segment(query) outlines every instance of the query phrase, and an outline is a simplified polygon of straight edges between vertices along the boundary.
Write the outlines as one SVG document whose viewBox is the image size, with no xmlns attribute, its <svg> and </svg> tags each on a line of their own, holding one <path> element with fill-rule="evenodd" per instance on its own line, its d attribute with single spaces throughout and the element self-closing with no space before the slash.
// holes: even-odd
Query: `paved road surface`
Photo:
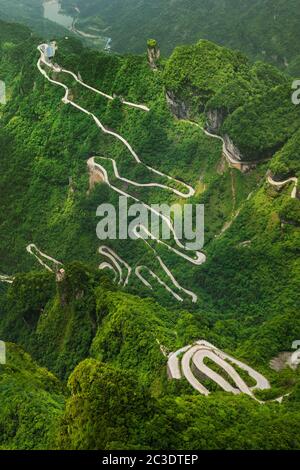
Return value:
<svg viewBox="0 0 300 470">
<path fill-rule="evenodd" d="M 292 189 L 291 198 L 296 200 L 297 194 L 298 178 L 294 177 L 292 177 L 284 181 L 274 181 L 270 173 L 268 173 L 267 180 L 269 184 L 275 187 L 281 188 L 284 186 L 293 182 L 294 184 L 293 191 Z"/>
<path fill-rule="evenodd" d="M 135 151 L 124 137 L 106 128 L 96 116 L 86 109 L 69 99 L 69 88 L 62 83 L 49 77 L 43 67 L 47 67 L 58 73 L 65 73 L 71 75 L 78 83 L 94 92 L 103 96 L 108 99 L 113 99 L 113 97 L 83 82 L 77 75 L 72 72 L 53 64 L 45 58 L 45 52 L 46 44 L 41 44 L 38 48 L 40 55 L 37 66 L 41 74 L 51 83 L 61 87 L 65 90 L 65 94 L 62 100 L 64 104 L 69 104 L 81 112 L 91 117 L 99 129 L 103 132 L 112 136 L 122 142 L 127 148 L 137 164 L 142 164 L 151 172 L 183 187 L 188 191 L 183 192 L 168 186 L 153 182 L 143 184 L 121 177 L 115 160 L 109 159 L 113 166 L 114 173 L 116 178 L 133 186 L 144 187 L 156 187 L 170 191 L 182 198 L 189 198 L 195 194 L 195 190 L 189 185 L 157 170 L 143 163 Z M 193 263 L 199 265 L 205 262 L 206 258 L 204 254 L 199 252 L 195 252 L 195 256 L 191 257 L 183 252 L 189 249 L 178 240 L 171 218 L 163 215 L 159 211 L 155 211 L 153 208 L 127 193 L 119 189 L 110 183 L 107 172 L 103 166 L 98 163 L 93 158 L 88 161 L 89 168 L 92 166 L 100 172 L 104 180 L 113 190 L 122 195 L 132 199 L 142 204 L 149 210 L 161 218 L 163 222 L 167 224 L 173 234 L 175 242 L 182 251 L 178 250 L 151 236 L 158 243 L 162 243 L 175 253 Z M 197 301 L 197 296 L 180 285 L 169 270 L 156 253 L 156 257 L 161 266 L 176 288 L 191 296 L 193 302 Z M 114 254 L 110 253 L 111 269 L 120 273 L 120 264 L 118 260 L 118 256 L 114 251 Z M 123 104 L 140 109 L 146 112 L 150 110 L 144 105 L 139 105 L 122 99 Z M 149 287 L 150 283 L 141 276 L 141 269 L 136 269 L 135 273 L 142 282 Z M 149 269 L 150 275 L 163 285 L 169 292 L 173 293 L 173 291 L 167 288 L 166 284 L 162 281 Z M 101 269 L 106 269 L 110 263 L 100 264 Z M 175 292 L 177 300 L 183 300 Z M 147 230 L 146 227 L 140 226 L 141 229 Z"/>
<path fill-rule="evenodd" d="M 249 366 L 227 354 L 217 348 L 207 341 L 201 340 L 192 345 L 187 346 L 169 355 L 168 363 L 167 367 L 169 376 L 173 379 L 180 379 L 183 375 L 193 387 L 203 395 L 207 395 L 211 392 L 201 384 L 201 377 L 209 378 L 221 387 L 224 391 L 236 394 L 243 393 L 248 395 L 255 399 L 253 392 L 254 388 L 262 390 L 270 388 L 270 384 L 266 378 Z M 226 379 L 226 374 L 224 377 L 220 374 L 216 372 L 204 363 L 205 358 L 208 358 L 217 364 L 220 368 L 224 370 L 234 383 L 235 387 Z M 234 368 L 234 364 L 248 373 L 256 382 L 255 387 L 249 387 Z M 182 360 L 180 364 L 179 356 L 183 354 Z"/>
</svg>

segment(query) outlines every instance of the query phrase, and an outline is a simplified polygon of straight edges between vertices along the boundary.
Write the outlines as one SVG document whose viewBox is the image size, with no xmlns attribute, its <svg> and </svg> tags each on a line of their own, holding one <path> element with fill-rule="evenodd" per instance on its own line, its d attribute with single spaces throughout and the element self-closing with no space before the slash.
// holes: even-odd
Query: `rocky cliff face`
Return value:
<svg viewBox="0 0 300 470">
<path fill-rule="evenodd" d="M 214 133 L 218 133 L 219 132 L 227 113 L 224 109 L 217 109 L 215 110 L 208 110 L 206 114 L 207 116 L 207 130 L 210 132 Z"/>
<path fill-rule="evenodd" d="M 182 101 L 176 98 L 176 97 L 172 91 L 166 91 L 166 97 L 167 103 L 172 114 L 176 116 L 179 119 L 188 119 L 190 116 L 188 108 L 186 104 Z"/>
<path fill-rule="evenodd" d="M 234 144 L 233 142 L 227 134 L 224 136 L 224 140 L 226 149 L 232 157 L 236 160 L 242 161 L 246 161 L 247 159 L 243 156 L 239 150 Z"/>
<path fill-rule="evenodd" d="M 148 43 L 148 47 L 147 51 L 148 55 L 148 60 L 150 67 L 154 70 L 156 70 L 158 66 L 157 63 L 160 58 L 160 50 L 155 40 L 149 40 Z"/>
<path fill-rule="evenodd" d="M 179 119 L 190 119 L 195 115 L 184 101 L 179 99 L 172 91 L 166 90 L 166 98 L 168 106 L 170 110 L 175 117 Z M 227 115 L 226 110 L 222 109 L 218 109 L 214 110 L 209 110 L 205 113 L 207 118 L 206 129 L 211 133 L 220 135 L 220 131 L 223 123 Z M 231 158 L 237 161 L 237 163 L 242 162 L 247 160 L 233 142 L 230 138 L 228 134 L 224 136 L 225 147 L 227 152 Z M 248 168 L 246 164 L 243 169 L 246 171 L 251 168 L 251 164 Z"/>
</svg>

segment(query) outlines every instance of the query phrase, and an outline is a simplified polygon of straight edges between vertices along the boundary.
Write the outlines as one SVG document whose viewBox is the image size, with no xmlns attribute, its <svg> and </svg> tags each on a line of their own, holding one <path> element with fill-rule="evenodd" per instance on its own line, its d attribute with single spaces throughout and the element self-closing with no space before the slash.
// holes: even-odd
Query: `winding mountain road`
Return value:
<svg viewBox="0 0 300 470">
<path fill-rule="evenodd" d="M 92 118 L 99 129 L 103 132 L 119 140 L 126 147 L 137 164 L 141 164 L 151 172 L 184 187 L 188 192 L 183 192 L 175 188 L 159 183 L 152 182 L 148 183 L 140 183 L 121 176 L 118 169 L 117 163 L 113 158 L 97 157 L 91 157 L 87 163 L 90 170 L 99 172 L 104 182 L 113 190 L 119 194 L 140 203 L 148 210 L 160 218 L 169 228 L 179 249 L 172 247 L 165 242 L 155 237 L 147 228 L 142 225 L 135 227 L 134 232 L 136 238 L 144 241 L 153 252 L 161 267 L 176 289 L 191 297 L 193 302 L 197 302 L 197 295 L 182 287 L 178 282 L 152 246 L 146 240 L 150 239 L 165 246 L 175 254 L 196 265 L 202 265 L 206 260 L 205 254 L 195 250 L 195 254 L 192 258 L 184 252 L 190 249 L 182 243 L 177 236 L 174 226 L 170 218 L 142 201 L 110 183 L 106 169 L 94 160 L 95 158 L 110 162 L 116 179 L 131 186 L 143 188 L 154 187 L 169 191 L 181 198 L 189 198 L 195 194 L 195 190 L 189 185 L 143 163 L 128 141 L 117 133 L 107 129 L 95 115 L 69 98 L 70 89 L 64 84 L 49 77 L 43 66 L 50 68 L 54 72 L 70 75 L 77 83 L 89 90 L 112 101 L 114 97 L 85 83 L 80 76 L 53 63 L 46 58 L 45 52 L 47 48 L 47 44 L 40 44 L 38 48 L 40 55 L 37 64 L 38 70 L 49 82 L 63 88 L 65 93 L 62 99 L 64 104 L 68 104 Z M 99 264 L 99 270 L 109 269 L 114 272 L 114 279 L 124 286 L 128 284 L 132 269 L 115 251 L 106 246 L 100 246 L 99 253 L 110 261 Z M 147 288 L 152 289 L 151 284 L 140 274 L 144 270 L 151 276 L 179 301 L 183 302 L 183 298 L 174 291 L 147 266 L 137 266 L 134 271 L 136 276 Z M 43 259 L 55 264 L 56 268 L 62 264 L 39 250 L 34 244 L 27 245 L 27 251 L 37 259 L 39 263 L 49 271 L 54 272 Z M 211 133 L 193 121 L 187 121 L 200 128 L 207 136 L 220 140 L 223 145 L 223 152 L 230 164 L 247 163 L 236 159 L 228 152 L 224 139 L 220 136 Z M 280 187 L 292 181 L 296 184 L 292 193 L 292 198 L 296 198 L 298 178 L 291 178 L 283 182 L 275 182 L 269 173 L 268 180 L 270 184 Z M 121 101 L 124 105 L 147 112 L 151 111 L 147 106 L 130 102 L 120 97 Z M 13 277 L 1 275 L 0 282 L 13 283 Z M 127 275 L 123 282 L 123 267 L 127 269 Z M 197 365 L 201 359 L 198 353 L 196 359 Z"/>
<path fill-rule="evenodd" d="M 69 88 L 64 84 L 49 77 L 49 76 L 42 66 L 46 66 L 56 73 L 65 73 L 71 75 L 77 83 L 107 99 L 112 100 L 112 96 L 102 92 L 86 84 L 72 72 L 51 63 L 45 56 L 46 45 L 42 44 L 38 46 L 40 56 L 37 65 L 39 72 L 51 83 L 61 87 L 66 91 L 62 100 L 64 104 L 68 104 L 92 118 L 99 129 L 104 133 L 110 135 L 122 142 L 125 147 L 127 148 L 137 164 L 141 164 L 151 172 L 183 187 L 188 191 L 182 192 L 175 188 L 155 182 L 147 183 L 139 183 L 120 176 L 117 165 L 115 160 L 102 157 L 96 158 L 108 161 L 112 164 L 115 177 L 119 180 L 135 187 L 155 187 L 173 192 L 177 196 L 181 198 L 189 198 L 195 194 L 195 190 L 191 186 L 160 171 L 148 165 L 144 164 L 127 140 L 120 135 L 106 128 L 101 122 L 98 117 L 86 109 L 69 99 Z M 119 189 L 110 183 L 106 169 L 100 164 L 95 162 L 95 157 L 88 159 L 88 167 L 100 172 L 104 180 L 109 187 L 119 194 L 142 204 L 143 206 L 156 215 L 168 226 L 174 237 L 174 241 L 181 250 L 185 251 L 190 250 L 178 238 L 171 219 L 142 201 L 126 192 Z M 128 269 L 128 275 L 125 281 L 125 285 L 127 284 L 132 268 L 112 250 L 108 252 L 106 247 L 100 247 L 100 253 L 104 256 L 108 257 L 112 264 L 109 267 L 107 262 L 99 266 L 100 269 L 112 269 L 119 278 L 119 282 L 122 282 L 122 264 Z M 193 258 L 180 251 L 157 239 L 150 233 L 146 227 L 140 226 L 139 228 L 149 235 L 152 240 L 156 240 L 157 242 L 166 246 L 175 253 L 185 259 L 194 264 L 199 265 L 205 262 L 206 258 L 203 253 L 196 251 Z M 153 248 L 159 263 L 176 288 L 188 295 L 191 296 L 193 302 L 197 302 L 197 296 L 193 293 L 183 288 L 177 281 Z M 171 290 L 167 288 L 165 283 L 148 268 L 149 274 L 174 295 L 179 302 L 183 299 Z M 122 99 L 122 104 L 147 112 L 150 110 L 144 105 L 139 105 Z M 135 273 L 144 285 L 150 288 L 150 283 L 143 278 L 141 274 L 141 270 L 147 268 L 143 266 L 135 268 Z M 146 242 L 139 232 L 136 238 L 141 238 Z"/>
<path fill-rule="evenodd" d="M 212 380 L 220 386 L 224 391 L 229 392 L 234 394 L 243 393 L 249 394 L 249 390 L 247 386 L 233 367 L 227 362 L 223 359 L 218 356 L 212 350 L 204 348 L 196 351 L 193 357 L 193 362 L 195 366 L 196 370 L 201 371 L 204 375 Z M 209 367 L 205 365 L 204 361 L 207 357 L 209 359 L 222 368 L 227 374 L 233 380 L 237 387 L 233 387 L 226 379 L 224 379 L 221 375 L 214 371 Z"/>
<path fill-rule="evenodd" d="M 120 195 L 139 203 L 162 220 L 167 226 L 173 234 L 175 242 L 180 248 L 184 250 L 189 250 L 181 242 L 178 238 L 173 224 L 170 218 L 139 199 L 118 188 L 111 183 L 110 182 L 107 171 L 103 166 L 96 162 L 94 158 L 106 160 L 111 160 L 104 157 L 93 157 L 89 159 L 88 164 L 89 168 L 93 168 L 95 171 L 99 171 L 104 182 L 112 189 Z M 162 241 L 157 238 L 145 227 L 141 225 L 140 226 L 147 235 L 150 238 L 157 241 L 157 242 L 166 246 L 175 253 L 191 262 L 191 263 L 199 265 L 205 262 L 206 258 L 204 254 L 200 252 L 195 252 L 195 257 L 192 258 L 185 254 L 171 247 L 165 242 Z M 143 238 L 136 232 L 135 232 L 136 238 Z"/>
<path fill-rule="evenodd" d="M 188 198 L 194 195 L 195 191 L 192 187 L 187 186 L 188 190 L 188 193 L 183 193 L 176 189 L 169 186 L 158 183 L 140 183 L 120 176 L 117 165 L 117 163 L 114 159 L 106 157 L 101 157 L 93 156 L 88 161 L 88 166 L 92 168 L 96 168 L 95 159 L 96 158 L 108 161 L 110 161 L 112 164 L 114 175 L 117 179 L 123 182 L 136 187 L 145 188 L 152 188 L 154 187 L 170 191 L 178 196 L 182 198 Z M 172 179 L 178 183 L 183 184 L 181 181 L 176 180 Z M 159 174 L 162 176 L 166 176 L 167 175 Z M 144 166 L 149 169 L 146 165 Z M 137 163 L 141 163 L 140 161 Z"/>
<path fill-rule="evenodd" d="M 39 250 L 35 244 L 31 244 L 26 247 L 26 251 L 30 254 L 34 256 L 42 266 L 50 272 L 56 272 L 51 267 L 47 265 L 45 261 L 42 260 L 45 259 L 50 262 L 52 263 L 57 267 L 61 266 L 62 268 L 63 264 L 62 263 L 51 257 Z"/>
<path fill-rule="evenodd" d="M 115 100 L 114 96 L 112 96 L 101 91 L 87 84 L 74 73 L 63 68 L 57 67 L 56 66 L 55 71 L 65 73 L 71 75 L 79 84 L 93 92 L 102 96 L 109 100 Z M 148 107 L 142 104 L 137 104 L 126 100 L 121 97 L 119 97 L 120 100 L 123 104 L 133 108 L 142 110 L 149 113 L 150 109 Z"/>
<path fill-rule="evenodd" d="M 204 133 L 206 135 L 211 138 L 218 140 L 222 142 L 222 150 L 223 154 L 226 158 L 229 164 L 234 165 L 249 165 L 257 163 L 255 162 L 244 161 L 234 158 L 234 157 L 228 150 L 224 139 L 222 136 L 209 132 L 209 131 L 195 122 L 190 120 L 185 120 L 185 122 L 187 122 L 201 129 Z"/>
<path fill-rule="evenodd" d="M 268 172 L 267 177 L 267 182 L 274 187 L 276 187 L 280 189 L 286 185 L 292 183 L 294 183 L 294 186 L 292 190 L 291 197 L 292 199 L 296 199 L 297 197 L 298 178 L 296 177 L 292 177 L 286 180 L 282 181 L 277 181 L 273 180 L 273 179 L 270 172 Z"/>
<path fill-rule="evenodd" d="M 14 280 L 14 277 L 12 276 L 4 275 L 0 275 L 0 282 L 5 283 L 7 283 L 12 284 Z"/>
<path fill-rule="evenodd" d="M 194 121 L 188 120 L 184 120 L 184 122 L 187 122 L 192 125 L 196 126 L 201 129 L 204 133 L 206 135 L 211 138 L 218 140 L 222 142 L 222 152 L 226 159 L 229 164 L 230 165 L 234 167 L 239 166 L 251 167 L 260 163 L 268 161 L 271 158 L 268 158 L 257 160 L 248 161 L 242 160 L 235 158 L 232 154 L 227 148 L 226 143 L 223 137 L 217 134 L 213 133 L 212 133 L 206 129 L 196 122 Z"/>
<path fill-rule="evenodd" d="M 142 276 L 141 272 L 142 270 L 146 270 L 158 283 L 164 287 L 166 291 L 170 293 L 177 301 L 183 302 L 183 298 L 181 297 L 174 291 L 157 275 L 148 267 L 142 265 L 135 268 L 135 274 L 145 286 L 151 290 L 153 290 L 153 288 L 149 282 Z"/>
<path fill-rule="evenodd" d="M 39 263 L 41 265 L 50 272 L 52 273 L 56 273 L 58 269 L 63 267 L 63 264 L 55 259 L 44 253 L 40 250 L 38 248 L 35 244 L 30 244 L 26 247 L 26 251 L 31 255 L 35 257 Z M 14 282 L 15 277 L 13 276 L 4 275 L 0 275 L 0 282 L 3 282 L 11 284 Z M 51 267 L 47 262 L 51 262 L 51 264 L 54 264 L 55 268 Z"/>
<path fill-rule="evenodd" d="M 256 399 L 253 394 L 254 389 L 266 390 L 270 388 L 270 384 L 266 378 L 249 366 L 225 353 L 206 341 L 200 340 L 193 345 L 189 345 L 169 355 L 167 367 L 169 378 L 178 380 L 185 377 L 195 390 L 206 396 L 210 394 L 209 390 L 205 386 L 201 384 L 201 377 L 208 378 L 220 386 L 225 391 L 235 394 L 244 393 Z M 256 382 L 255 386 L 249 387 L 234 368 L 233 364 L 247 372 Z M 210 359 L 220 368 L 227 374 L 223 376 L 209 367 L 203 362 L 206 358 Z M 231 379 L 235 386 L 226 379 L 226 375 Z M 180 362 L 180 357 L 183 353 L 183 356 Z"/>
<path fill-rule="evenodd" d="M 116 282 L 118 278 L 118 272 L 110 263 L 106 262 L 102 262 L 99 266 L 99 270 L 103 270 L 108 269 L 114 272 L 114 282 Z M 119 276 L 119 284 L 121 283 L 120 274 Z"/>
<path fill-rule="evenodd" d="M 131 275 L 132 269 L 128 264 L 128 263 L 118 256 L 116 252 L 109 247 L 105 246 L 101 246 L 98 251 L 102 255 L 110 259 L 119 274 L 119 284 L 121 284 L 125 287 L 128 284 L 130 275 Z M 123 280 L 123 270 L 121 266 L 122 265 L 124 265 L 127 270 L 127 275 L 124 281 Z M 99 269 L 104 269 L 103 264 L 99 266 Z"/>
</svg>

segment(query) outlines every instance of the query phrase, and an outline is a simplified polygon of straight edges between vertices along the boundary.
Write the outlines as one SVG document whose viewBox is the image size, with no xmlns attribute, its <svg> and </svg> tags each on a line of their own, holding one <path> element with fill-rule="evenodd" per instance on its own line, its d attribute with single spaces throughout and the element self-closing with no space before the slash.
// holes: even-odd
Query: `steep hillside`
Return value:
<svg viewBox="0 0 300 470">
<path fill-rule="evenodd" d="M 101 119 L 104 125 L 125 137 L 140 160 L 148 165 L 132 164 L 133 156 L 116 138 L 102 131 L 83 113 L 61 102 L 62 92 L 42 75 L 37 66 L 39 40 L 24 29 L 2 24 L 1 73 L 7 84 L 8 104 L 3 108 L 0 130 L 2 159 L 0 184 L 6 211 L 1 220 L 1 272 L 8 275 L 37 265 L 36 259 L 28 254 L 26 247 L 33 243 L 45 253 L 64 263 L 78 259 L 98 266 L 101 259 L 98 249 L 101 244 L 96 235 L 96 208 L 103 202 L 117 203 L 118 193 L 102 183 L 94 186 L 89 157 L 95 156 L 95 162 L 105 168 L 110 184 L 140 201 L 148 203 L 175 202 L 183 203 L 186 199 L 186 183 L 196 190 L 189 202 L 205 204 L 205 251 L 215 238 L 220 236 L 243 210 L 252 210 L 248 195 L 265 182 L 265 173 L 270 166 L 276 178 L 299 175 L 297 168 L 285 155 L 292 152 L 300 117 L 299 108 L 288 101 L 289 81 L 276 69 L 260 63 L 253 65 L 242 55 L 203 40 L 195 46 L 178 48 L 166 63 L 162 62 L 158 71 L 153 73 L 144 57 L 106 55 L 90 51 L 74 40 L 60 40 L 56 60 L 68 70 L 78 72 L 87 83 L 109 94 L 121 96 L 134 103 L 146 103 L 150 112 L 122 105 L 119 99 L 109 100 L 85 87 L 69 73 L 59 73 L 43 68 L 49 77 L 68 87 L 74 101 Z M 141 240 L 116 241 L 109 244 L 133 269 L 145 263 L 171 287 L 170 282 L 157 262 L 159 254 L 181 284 L 189 284 L 198 296 L 199 303 L 205 302 L 202 286 L 196 279 L 205 267 L 193 265 L 159 245 L 147 245 Z M 276 150 L 286 144 L 274 158 L 275 172 L 268 162 L 245 174 L 228 167 L 221 154 L 221 143 L 211 135 L 205 134 L 200 128 L 206 119 L 208 129 L 224 136 L 226 145 L 236 159 L 268 161 Z M 293 201 L 295 209 L 291 208 L 288 192 L 278 198 L 276 213 L 281 215 L 285 210 L 295 212 L 291 219 L 297 221 L 297 201 Z M 172 305 L 174 301 L 163 285 L 155 283 L 154 296 Z M 149 290 L 132 274 L 127 288 L 148 296 Z M 136 180 L 141 187 L 131 188 L 115 175 L 110 161 L 115 158 L 119 174 L 131 182 Z M 174 179 L 170 188 L 167 176 L 153 175 L 153 167 Z M 178 120 L 169 112 L 183 108 L 185 112 Z M 286 167 L 284 172 L 275 169 L 284 158 Z M 190 307 L 190 299 L 184 295 L 184 300 Z M 290 230 L 297 232 L 297 226 L 290 226 Z M 152 187 L 142 187 L 153 181 Z"/>
<path fill-rule="evenodd" d="M 299 40 L 299 17 L 300 5 L 299 0 L 263 0 L 154 0 L 150 2 L 146 0 L 60 0 L 61 9 L 77 20 L 76 27 L 85 34 L 79 35 L 83 41 L 89 40 L 91 46 L 95 37 L 98 48 L 103 46 L 97 37 L 103 37 L 104 43 L 111 37 L 113 50 L 120 53 L 143 53 L 144 44 L 149 37 L 155 37 L 159 42 L 164 55 L 170 54 L 176 45 L 191 44 L 201 39 L 207 39 L 244 52 L 255 60 L 263 60 L 274 64 L 293 75 L 300 75 L 300 58 L 298 48 Z M 16 21 L 27 25 L 44 38 L 57 37 L 66 35 L 66 30 L 58 24 L 43 18 L 43 0 L 0 0 L 0 19 L 7 21 Z"/>
<path fill-rule="evenodd" d="M 223 45 L 241 50 L 254 59 L 266 60 L 288 70 L 292 74 L 300 74 L 300 59 L 298 45 L 300 41 L 299 32 L 299 18 L 300 5 L 299 0 L 265 0 L 154 0 L 150 2 L 146 0 L 76 0 L 76 5 L 80 8 L 82 21 L 89 21 L 96 24 L 100 29 L 108 31 L 113 40 L 113 49 L 120 52 L 143 52 L 142 44 L 150 37 L 155 37 L 161 45 L 164 54 L 169 54 L 173 49 L 175 45 L 190 44 L 203 38 L 211 40 Z M 62 5 L 70 12 L 74 11 L 74 0 L 62 0 Z"/>
<path fill-rule="evenodd" d="M 0 396 L 1 400 L 0 419 L 0 427 L 1 431 L 0 444 L 0 450 L 32 449 L 41 450 L 53 448 L 58 425 L 64 409 L 66 391 L 64 387 L 54 375 L 39 366 L 19 347 L 13 344 L 6 343 L 7 353 L 7 365 L 0 365 Z"/>
<path fill-rule="evenodd" d="M 298 449 L 300 432 L 299 367 L 270 368 L 270 361 L 292 350 L 292 343 L 300 337 L 300 281 L 299 144 L 300 108 L 291 103 L 291 81 L 273 66 L 249 61 L 245 55 L 203 40 L 194 45 L 176 48 L 171 56 L 149 67 L 146 49 L 142 56 L 105 54 L 85 48 L 75 39 L 60 39 L 53 63 L 46 60 L 42 40 L 25 27 L 0 22 L 0 79 L 6 82 L 7 103 L 0 106 L 0 190 L 3 209 L 0 214 L 0 339 L 7 342 L 7 362 L 0 366 L 0 401 L 5 403 L 0 412 L 0 448 L 119 449 Z M 98 240 L 96 208 L 102 203 L 118 204 L 119 194 L 126 194 L 129 208 L 137 201 L 147 206 L 151 203 L 203 203 L 205 207 L 205 243 L 203 249 L 187 251 L 173 235 L 166 245 L 156 239 Z M 249 394 L 228 394 L 215 380 L 202 379 L 211 395 L 202 397 L 186 380 L 170 380 L 169 353 L 179 351 L 178 360 L 183 358 L 181 349 L 202 339 L 261 373 L 268 386 L 252 390 L 251 376 L 236 368 Z M 218 365 L 207 362 L 215 373 L 223 374 Z M 32 398 L 30 410 L 27 395 Z"/>
<path fill-rule="evenodd" d="M 280 316 L 264 323 L 258 335 L 249 336 L 249 326 L 243 327 L 240 320 L 216 320 L 217 315 L 203 311 L 192 315 L 182 310 L 171 311 L 161 307 L 152 300 L 140 298 L 115 290 L 107 279 L 79 264 L 67 266 L 65 281 L 55 284 L 54 275 L 46 280 L 43 275 L 21 275 L 1 298 L 0 337 L 16 340 L 31 353 L 40 364 L 57 373 L 64 383 L 68 378 L 68 390 L 46 370 L 38 368 L 27 355 L 13 345 L 8 345 L 7 364 L 0 366 L 0 392 L 5 404 L 0 413 L 0 426 L 17 416 L 17 424 L 1 433 L 0 446 L 7 448 L 28 448 L 95 449 L 177 448 L 192 449 L 295 449 L 299 447 L 299 372 L 286 369 L 274 373 L 268 366 L 268 359 L 283 349 L 289 349 L 291 339 L 300 334 L 300 318 Z M 200 338 L 206 338 L 254 366 L 271 381 L 272 389 L 257 396 L 268 402 L 263 405 L 246 396 L 235 396 L 223 393 L 206 382 L 213 392 L 209 397 L 200 396 L 184 381 L 171 381 L 166 378 L 167 353 Z M 280 404 L 269 401 L 285 394 L 291 394 Z M 28 389 L 31 397 L 30 410 L 24 397 Z M 14 394 L 14 401 L 10 400 L 7 390 Z M 44 296 L 37 299 L 36 292 L 44 292 Z M 47 415 L 47 427 L 41 425 Z M 214 429 L 213 435 L 207 432 L 208 427 Z M 31 419 L 34 413 L 35 419 L 34 428 Z"/>
<path fill-rule="evenodd" d="M 166 86 L 170 96 L 176 101 L 182 102 L 187 110 L 187 117 L 195 118 L 204 111 L 208 116 L 208 128 L 215 132 L 221 132 L 226 139 L 228 148 L 236 154 L 239 159 L 246 161 L 266 159 L 273 155 L 300 127 L 300 109 L 291 102 L 291 81 L 274 68 L 260 62 L 253 65 L 242 55 L 220 47 L 206 41 L 201 41 L 197 44 L 192 46 L 183 46 L 176 48 L 167 63 L 164 74 Z"/>
<path fill-rule="evenodd" d="M 0 19 L 9 22 L 17 22 L 28 26 L 34 30 L 38 34 L 46 39 L 48 39 L 53 36 L 61 37 L 66 35 L 67 31 L 66 29 L 58 24 L 44 18 L 44 11 L 43 6 L 44 0 L 0 0 Z"/>
</svg>

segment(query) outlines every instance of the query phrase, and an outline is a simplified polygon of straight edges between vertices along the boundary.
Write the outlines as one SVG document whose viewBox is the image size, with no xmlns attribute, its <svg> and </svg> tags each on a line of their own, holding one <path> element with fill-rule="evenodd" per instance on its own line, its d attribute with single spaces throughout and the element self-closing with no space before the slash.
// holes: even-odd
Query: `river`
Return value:
<svg viewBox="0 0 300 470">
<path fill-rule="evenodd" d="M 111 50 L 111 45 L 112 39 L 108 37 L 88 33 L 80 30 L 76 28 L 76 27 L 80 12 L 77 9 L 77 15 L 74 10 L 74 17 L 67 14 L 61 12 L 61 5 L 59 0 L 45 0 L 43 4 L 44 10 L 44 18 L 56 23 L 70 30 L 78 36 L 85 39 L 85 40 L 90 46 L 95 47 L 108 52 Z"/>
<path fill-rule="evenodd" d="M 72 27 L 73 21 L 73 17 L 63 13 L 60 13 L 61 7 L 60 2 L 57 0 L 47 0 L 43 2 L 44 12 L 44 18 L 45 18 L 61 25 L 68 29 Z"/>
</svg>

